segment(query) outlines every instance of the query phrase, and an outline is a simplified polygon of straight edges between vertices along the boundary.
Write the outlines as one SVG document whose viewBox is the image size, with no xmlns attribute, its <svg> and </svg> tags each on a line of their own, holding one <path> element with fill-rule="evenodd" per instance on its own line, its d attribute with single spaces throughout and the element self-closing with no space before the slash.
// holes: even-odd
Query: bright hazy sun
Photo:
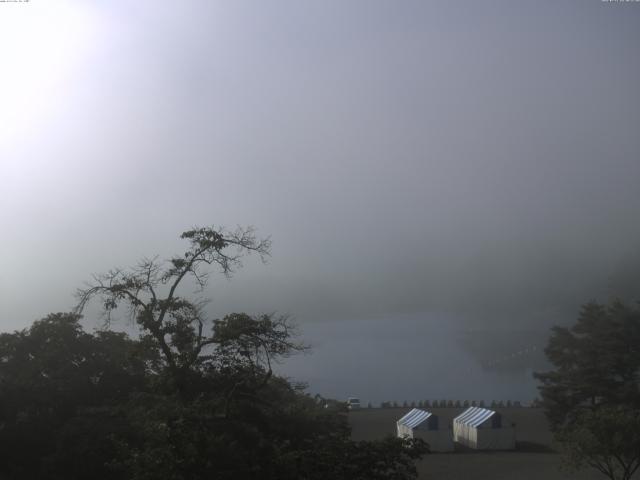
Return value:
<svg viewBox="0 0 640 480">
<path fill-rule="evenodd" d="M 92 17 L 80 2 L 33 0 L 25 3 L 0 2 L 0 147 L 6 147 L 29 138 L 30 134 L 51 110 L 53 104 L 59 100 L 59 92 L 63 91 L 65 82 L 77 67 L 83 53 L 87 51 L 91 35 Z"/>
</svg>

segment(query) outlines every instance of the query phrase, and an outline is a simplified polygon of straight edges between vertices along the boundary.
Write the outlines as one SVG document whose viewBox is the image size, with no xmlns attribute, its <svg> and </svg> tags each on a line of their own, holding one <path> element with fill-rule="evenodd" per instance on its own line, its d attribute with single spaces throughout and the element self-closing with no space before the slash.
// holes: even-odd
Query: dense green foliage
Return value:
<svg viewBox="0 0 640 480">
<path fill-rule="evenodd" d="M 424 442 L 391 438 L 377 442 L 352 442 L 343 404 L 307 395 L 302 388 L 274 374 L 272 363 L 304 348 L 295 340 L 289 319 L 272 315 L 251 316 L 234 312 L 220 320 L 207 321 L 199 304 L 177 294 L 181 282 L 189 277 L 204 288 L 207 273 L 202 268 L 215 263 L 228 276 L 246 250 L 268 255 L 268 240 L 257 241 L 250 230 L 238 230 L 230 234 L 210 228 L 187 231 L 182 236 L 191 244 L 186 253 L 164 264 L 148 259 L 129 271 L 116 270 L 94 278 L 95 282 L 79 292 L 80 307 L 98 296 L 108 318 L 121 305 L 128 306 L 141 334 L 135 339 L 107 329 L 90 334 L 81 329 L 79 312 L 54 314 L 34 323 L 28 330 L 0 335 L 0 478 L 11 480 L 62 479 L 165 480 L 234 479 L 415 479 L 414 461 L 428 451 Z"/>
<path fill-rule="evenodd" d="M 569 427 L 560 429 L 558 433 L 559 440 L 563 442 L 566 455 L 570 465 L 578 467 L 589 466 L 599 471 L 611 479 L 629 480 L 640 465 L 640 410 L 627 407 L 602 406 L 598 409 L 581 413 Z"/>
<path fill-rule="evenodd" d="M 612 479 L 628 480 L 640 464 L 640 311 L 616 300 L 606 306 L 591 302 L 582 308 L 576 324 L 569 328 L 555 327 L 545 352 L 556 370 L 535 375 L 541 382 L 542 402 L 556 437 L 563 444 L 570 466 L 590 465 Z"/>
<path fill-rule="evenodd" d="M 381 442 L 354 442 L 350 440 L 344 409 L 340 404 L 306 396 L 301 389 L 274 375 L 268 376 L 265 370 L 247 362 L 241 352 L 246 346 L 243 333 L 249 331 L 252 335 L 264 328 L 265 318 L 252 320 L 246 315 L 230 315 L 215 325 L 221 350 L 210 353 L 190 375 L 188 392 L 176 390 L 163 368 L 158 369 L 159 353 L 143 340 L 133 340 L 121 333 L 103 331 L 90 334 L 83 331 L 76 314 L 55 314 L 35 323 L 28 330 L 0 336 L 0 415 L 0 448 L 3 453 L 0 473 L 10 479 L 171 479 L 228 478 L 301 479 L 414 478 L 413 460 L 425 453 L 426 447 L 418 442 L 404 442 L 391 438 Z"/>
</svg>

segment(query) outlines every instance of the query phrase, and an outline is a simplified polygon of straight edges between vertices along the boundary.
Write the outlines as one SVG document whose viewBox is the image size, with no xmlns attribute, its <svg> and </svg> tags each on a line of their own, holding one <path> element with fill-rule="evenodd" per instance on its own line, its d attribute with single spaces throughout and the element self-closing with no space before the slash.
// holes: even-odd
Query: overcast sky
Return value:
<svg viewBox="0 0 640 480">
<path fill-rule="evenodd" d="M 273 254 L 267 266 L 251 258 L 232 281 L 216 278 L 210 283 L 212 317 L 235 311 L 290 313 L 311 332 L 320 325 L 415 315 L 475 326 L 547 325 L 567 319 L 581 303 L 595 297 L 603 299 L 635 276 L 640 240 L 640 3 L 573 1 L 333 1 L 70 1 L 32 0 L 28 3 L 0 3 L 0 329 L 22 328 L 49 312 L 70 310 L 74 291 L 93 273 L 131 264 L 144 255 L 170 256 L 183 250 L 178 234 L 194 225 L 254 225 L 260 234 L 273 236 Z"/>
</svg>

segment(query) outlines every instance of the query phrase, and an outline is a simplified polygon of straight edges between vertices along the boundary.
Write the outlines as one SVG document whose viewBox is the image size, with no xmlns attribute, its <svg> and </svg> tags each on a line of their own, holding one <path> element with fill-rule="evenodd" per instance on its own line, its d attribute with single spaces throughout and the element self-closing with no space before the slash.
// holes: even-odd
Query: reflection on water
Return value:
<svg viewBox="0 0 640 480">
<path fill-rule="evenodd" d="M 308 382 L 310 393 L 341 399 L 354 395 L 359 396 L 365 405 L 369 401 L 377 404 L 383 401 L 455 400 L 514 401 L 528 402 L 539 395 L 531 372 L 545 368 L 543 350 L 546 332 L 502 332 L 475 331 L 463 328 L 457 322 L 433 316 L 403 316 L 395 319 L 384 318 L 310 324 L 301 326 L 302 340 L 312 345 L 312 354 L 295 356 L 285 361 L 279 368 L 280 373 L 296 380 Z"/>
</svg>

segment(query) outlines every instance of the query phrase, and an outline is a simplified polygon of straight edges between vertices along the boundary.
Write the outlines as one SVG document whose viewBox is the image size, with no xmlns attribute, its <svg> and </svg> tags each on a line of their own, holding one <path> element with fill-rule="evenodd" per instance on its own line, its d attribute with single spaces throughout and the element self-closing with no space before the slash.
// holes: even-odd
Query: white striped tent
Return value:
<svg viewBox="0 0 640 480">
<path fill-rule="evenodd" d="M 513 427 L 505 422 L 501 414 L 495 411 L 479 407 L 471 407 L 453 419 L 453 437 L 454 441 L 461 444 L 475 449 L 490 450 L 511 450 L 515 448 L 515 431 Z"/>
<path fill-rule="evenodd" d="M 411 438 L 420 438 L 430 445 L 431 452 L 438 452 L 453 451 L 453 441 L 451 428 L 440 424 L 438 417 L 431 412 L 414 408 L 396 422 L 398 437 Z"/>
</svg>

